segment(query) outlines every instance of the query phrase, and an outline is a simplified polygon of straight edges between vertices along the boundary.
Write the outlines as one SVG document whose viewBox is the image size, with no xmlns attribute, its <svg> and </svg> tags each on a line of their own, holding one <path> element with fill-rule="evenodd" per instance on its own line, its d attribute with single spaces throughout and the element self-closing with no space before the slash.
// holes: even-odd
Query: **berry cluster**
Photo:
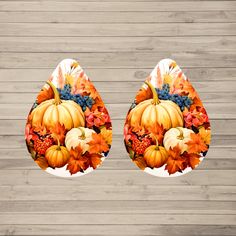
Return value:
<svg viewBox="0 0 236 236">
<path fill-rule="evenodd" d="M 178 94 L 170 94 L 169 92 L 170 88 L 169 84 L 164 84 L 162 88 L 163 89 L 156 88 L 156 90 L 158 94 L 159 99 L 166 100 L 170 100 L 174 102 L 180 107 L 181 111 L 183 111 L 185 107 L 189 108 L 192 103 L 192 100 L 187 96 L 182 96 Z"/>
<path fill-rule="evenodd" d="M 44 155 L 45 154 L 47 149 L 53 145 L 53 139 L 51 137 L 47 137 L 43 140 L 39 139 L 39 138 L 34 141 L 34 148 L 37 153 L 41 155 Z"/>
<path fill-rule="evenodd" d="M 83 96 L 80 94 L 71 94 L 71 86 L 68 84 L 66 84 L 63 89 L 59 89 L 58 87 L 58 91 L 60 94 L 60 98 L 64 100 L 72 100 L 80 105 L 83 111 L 85 111 L 87 106 L 88 107 L 91 108 L 94 103 L 94 101 L 91 97 L 87 96 Z"/>
<path fill-rule="evenodd" d="M 144 138 L 140 141 L 136 136 L 132 141 L 132 148 L 137 154 L 142 155 L 148 146 L 149 147 L 151 144 L 151 139 L 147 137 Z"/>
</svg>

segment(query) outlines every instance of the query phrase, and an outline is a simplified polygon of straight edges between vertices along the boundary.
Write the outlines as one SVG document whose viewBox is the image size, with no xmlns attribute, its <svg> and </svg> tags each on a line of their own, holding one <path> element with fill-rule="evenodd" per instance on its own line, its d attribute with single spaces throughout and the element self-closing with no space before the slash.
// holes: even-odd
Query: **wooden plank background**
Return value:
<svg viewBox="0 0 236 236">
<path fill-rule="evenodd" d="M 119 235 L 160 235 L 164 236 L 181 235 L 236 235 L 236 79 L 236 1 L 140 0 L 68 0 L 29 0 L 25 1 L 17 0 L 8 1 L 0 0 L 0 162 L 0 235 Z M 75 179 L 61 179 L 48 174 L 38 169 L 27 153 L 23 134 L 25 119 L 37 93 L 56 65 L 64 58 L 74 58 L 78 60 L 101 94 L 112 116 L 114 134 L 111 152 L 101 168 L 86 176 Z M 166 179 L 150 176 L 137 169 L 129 159 L 124 147 L 122 137 L 124 119 L 130 104 L 145 78 L 160 59 L 169 57 L 175 59 L 198 90 L 210 116 L 213 134 L 211 146 L 208 156 L 196 170 L 184 176 Z"/>
</svg>

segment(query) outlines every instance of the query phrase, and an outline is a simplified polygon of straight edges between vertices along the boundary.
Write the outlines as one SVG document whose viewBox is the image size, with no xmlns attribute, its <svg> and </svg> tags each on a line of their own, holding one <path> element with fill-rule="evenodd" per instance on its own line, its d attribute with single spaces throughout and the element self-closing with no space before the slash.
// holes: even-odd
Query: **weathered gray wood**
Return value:
<svg viewBox="0 0 236 236">
<path fill-rule="evenodd" d="M 99 68 L 137 68 L 141 67 L 143 68 L 152 66 L 153 69 L 159 61 L 164 58 L 171 58 L 179 62 L 179 65 L 185 64 L 188 67 L 235 67 L 236 56 L 236 52 L 232 51 L 227 53 L 221 52 L 175 52 L 159 52 L 161 53 L 155 52 L 142 52 L 100 53 L 1 53 L 0 62 L 0 68 L 48 68 L 57 65 L 62 59 L 67 58 L 73 58 L 78 59 L 82 66 L 85 65 L 88 67 Z M 12 63 L 13 60 L 16 63 Z"/>
<path fill-rule="evenodd" d="M 210 215 L 212 214 L 198 216 L 200 215 L 188 214 L 185 215 L 181 214 L 150 214 L 146 215 L 140 214 L 84 214 L 77 213 L 79 214 L 65 213 L 63 215 L 51 214 L 47 213 L 47 214 L 20 214 L 0 214 L 1 224 L 15 224 L 13 223 L 24 224 L 26 221 L 29 224 L 51 224 L 58 225 L 62 224 L 66 225 L 75 224 L 85 224 L 89 225 L 94 223 L 103 225 L 104 223 L 109 224 L 115 225 L 116 224 L 120 225 L 133 224 L 156 224 L 156 218 L 158 218 L 159 224 L 169 224 L 167 225 L 175 224 L 179 225 L 184 223 L 186 225 L 190 224 L 201 225 L 215 224 L 220 225 L 225 225 L 225 220 L 231 225 L 236 225 L 236 215 Z"/>
<path fill-rule="evenodd" d="M 0 197 L 0 201 L 29 201 L 36 200 L 49 201 L 55 199 L 55 193 L 57 196 L 57 200 L 74 201 L 74 200 L 81 201 L 87 200 L 91 201 L 96 200 L 102 201 L 107 200 L 117 201 L 115 200 L 136 201 L 140 200 L 151 201 L 156 200 L 163 201 L 184 201 L 182 200 L 201 201 L 205 200 L 214 201 L 235 201 L 236 186 L 213 186 L 209 187 L 201 186 L 183 186 L 185 185 L 177 186 L 161 186 L 149 185 L 131 186 L 125 185 L 121 186 L 101 185 L 93 185 L 85 186 L 81 184 L 78 188 L 74 186 L 64 184 L 55 186 L 39 186 L 34 186 L 29 185 L 15 186 L 4 186 L 0 187 L 2 193 Z M 105 174 L 109 171 L 103 171 L 97 170 L 98 173 Z M 158 206 L 154 206 L 153 209 L 158 209 Z M 95 196 L 93 191 L 97 191 Z M 1 220 L 1 224 L 5 224 Z M 3 217 L 0 213 L 0 218 Z M 130 174 L 135 171 L 130 172 Z"/>
<path fill-rule="evenodd" d="M 158 189 L 159 185 L 164 185 L 170 191 L 174 185 L 182 185 L 186 186 L 193 185 L 201 186 L 202 184 L 205 192 L 210 188 L 217 186 L 223 190 L 226 186 L 235 186 L 236 170 L 199 170 L 197 169 L 185 175 L 174 178 L 162 178 L 149 175 L 138 169 L 134 170 L 109 170 L 103 171 L 99 169 L 78 179 L 79 178 L 60 178 L 47 173 L 39 169 L 35 170 L 0 170 L 0 179 L 2 179 L 2 187 L 9 185 L 17 189 L 19 184 L 28 186 L 32 185 L 36 186 L 40 185 L 39 190 L 43 192 L 44 186 L 75 186 L 79 188 L 78 186 L 86 186 L 89 188 L 93 189 L 93 186 L 101 186 L 108 185 L 122 188 L 124 185 L 128 185 L 129 196 L 133 194 L 131 188 L 137 188 L 142 185 L 146 186 L 149 185 L 155 185 Z M 234 197 L 233 193 L 225 191 L 225 195 L 230 198 Z M 13 197 L 13 194 L 7 196 L 8 198 Z M 65 191 L 61 192 L 65 198 Z M 143 197 L 137 193 L 137 197 Z M 193 195 L 198 194 L 196 190 Z M 99 188 L 103 193 L 102 187 Z"/>
<path fill-rule="evenodd" d="M 190 36 L 203 35 L 207 36 L 222 35 L 228 36 L 232 35 L 236 35 L 235 27 L 236 23 L 216 23 L 212 24 L 198 23 L 191 24 L 181 23 L 171 23 L 165 24 L 151 23 L 129 24 L 108 24 L 94 24 L 84 23 L 80 24 L 74 23 L 62 23 L 58 24 L 54 23 L 0 23 L 1 30 L 0 32 L 0 36 L 68 36 L 88 36 L 86 37 L 95 36 L 164 36 Z"/>
<path fill-rule="evenodd" d="M 37 23 L 41 22 L 48 23 L 61 23 L 65 22 L 72 23 L 78 22 L 76 23 L 171 23 L 176 22 L 185 23 L 199 23 L 205 22 L 209 23 L 226 22 L 235 22 L 235 11 L 224 11 L 213 11 L 212 12 L 206 11 L 191 12 L 181 11 L 173 12 L 175 11 L 155 12 L 155 14 L 150 14 L 150 12 L 91 12 L 78 12 L 58 12 L 0 12 L 0 21 L 7 23 L 30 23 L 34 22 Z"/>
<path fill-rule="evenodd" d="M 135 4 L 128 2 L 111 2 L 113 3 L 105 2 L 98 3 L 96 2 L 92 3 L 88 2 L 73 2 L 73 4 L 67 4 L 67 2 L 49 2 L 45 1 L 37 2 L 30 2 L 18 1 L 16 2 L 0 2 L 0 7 L 1 11 L 107 11 L 111 12 L 116 11 L 169 11 L 204 11 L 227 10 L 236 10 L 236 6 L 235 2 L 231 1 L 221 1 L 223 2 L 215 1 L 206 1 L 182 2 L 178 2 L 178 4 L 174 4 L 171 2 L 136 2 Z"/>
<path fill-rule="evenodd" d="M 167 50 L 173 52 L 195 52 L 220 51 L 226 52 L 227 51 L 231 52 L 236 50 L 236 36 L 214 36 L 210 37 L 202 36 L 196 36 L 192 37 L 118 37 L 54 37 L 42 37 L 39 42 L 38 37 L 0 37 L 0 51 L 3 52 L 57 52 L 55 53 L 64 52 L 120 52 L 166 52 Z M 100 47 L 96 47 L 98 43 Z M 68 39 L 70 42 L 68 45 Z"/>
<path fill-rule="evenodd" d="M 137 224 L 121 225 L 89 225 L 84 225 L 70 224 L 70 226 L 58 225 L 39 224 L 31 225 L 27 224 L 23 225 L 12 224 L 10 225 L 1 225 L 0 232 L 1 235 L 28 235 L 26 236 L 35 235 L 54 235 L 58 236 L 58 232 L 64 235 L 71 235 L 75 233 L 87 236 L 96 235 L 106 236 L 107 235 L 124 235 L 124 231 L 127 236 L 162 236 L 166 235 L 171 236 L 175 235 L 188 236 L 196 234 L 201 236 L 212 235 L 216 235 L 220 236 L 225 235 L 235 235 L 236 226 L 226 225 L 222 226 L 222 225 L 183 225 L 156 225 L 158 224 L 150 225 L 141 225 Z"/>
<path fill-rule="evenodd" d="M 64 213 L 68 213 L 69 208 L 71 213 L 109 213 L 107 214 L 116 213 L 124 213 L 124 212 L 132 214 L 132 213 L 143 214 L 177 214 L 182 213 L 187 214 L 191 213 L 196 214 L 235 214 L 236 210 L 236 207 L 233 201 L 195 201 L 187 200 L 175 200 L 171 201 L 167 200 L 147 200 L 143 201 L 131 200 L 124 201 L 100 200 L 101 201 L 83 200 L 78 201 L 76 200 L 66 200 L 62 201 L 58 200 L 52 200 L 42 201 L 38 200 L 26 201 L 19 200 L 14 201 L 11 200 L 7 201 L 0 201 L 0 208 L 1 212 L 12 213 L 53 213 L 57 214 Z"/>
</svg>

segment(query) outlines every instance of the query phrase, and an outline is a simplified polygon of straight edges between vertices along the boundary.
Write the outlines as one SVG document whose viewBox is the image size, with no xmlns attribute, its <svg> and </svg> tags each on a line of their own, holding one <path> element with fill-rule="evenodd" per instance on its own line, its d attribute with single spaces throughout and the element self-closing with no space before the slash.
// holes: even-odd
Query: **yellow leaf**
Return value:
<svg viewBox="0 0 236 236">
<path fill-rule="evenodd" d="M 203 127 L 202 126 L 199 130 L 199 133 L 201 137 L 205 144 L 206 143 L 208 145 L 210 144 L 211 140 L 211 130 L 207 129 L 206 129 Z"/>
<path fill-rule="evenodd" d="M 112 130 L 109 130 L 104 127 L 101 129 L 101 134 L 103 138 L 108 145 L 111 145 L 112 141 Z"/>
</svg>

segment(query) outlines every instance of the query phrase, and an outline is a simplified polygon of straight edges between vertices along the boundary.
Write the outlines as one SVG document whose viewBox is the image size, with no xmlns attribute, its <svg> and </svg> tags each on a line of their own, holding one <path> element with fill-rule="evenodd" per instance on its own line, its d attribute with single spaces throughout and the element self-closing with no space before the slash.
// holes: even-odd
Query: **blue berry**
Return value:
<svg viewBox="0 0 236 236">
<path fill-rule="evenodd" d="M 156 88 L 156 91 L 158 95 L 158 98 L 162 100 L 170 100 L 177 104 L 180 108 L 182 112 L 185 108 L 185 107 L 189 108 L 192 103 L 192 101 L 189 97 L 185 96 L 182 96 L 178 94 L 170 94 L 169 92 L 170 88 L 169 84 L 163 84 L 162 89 Z"/>
</svg>

